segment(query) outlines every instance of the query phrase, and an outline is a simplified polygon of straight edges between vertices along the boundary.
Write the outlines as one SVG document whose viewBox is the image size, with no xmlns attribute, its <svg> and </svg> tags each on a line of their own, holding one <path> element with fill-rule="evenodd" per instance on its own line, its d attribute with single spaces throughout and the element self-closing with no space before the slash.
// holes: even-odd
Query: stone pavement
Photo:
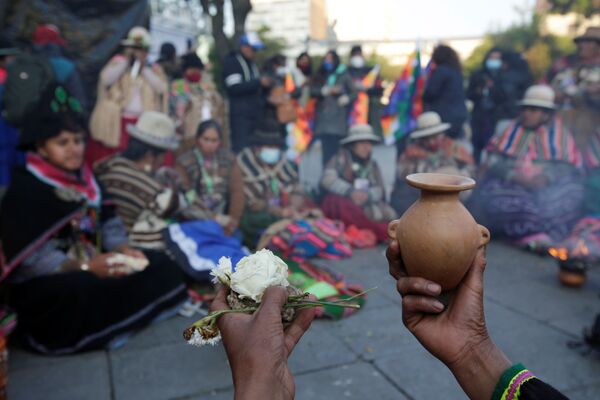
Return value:
<svg viewBox="0 0 600 400">
<path fill-rule="evenodd" d="M 318 399 L 461 399 L 465 397 L 451 375 L 443 365 L 423 350 L 402 325 L 398 296 L 393 281 L 388 275 L 382 248 L 357 251 L 351 260 L 321 263 L 345 274 L 349 280 L 379 289 L 370 294 L 365 309 L 342 321 L 317 320 L 302 340 L 289 363 L 296 376 L 297 400 Z M 232 386 L 225 355 L 221 346 L 198 349 L 185 344 L 180 333 L 192 320 L 178 317 L 155 325 L 135 336 L 124 348 L 110 352 L 102 351 L 60 358 L 37 356 L 19 349 L 12 349 L 9 359 L 9 396 L 10 400 L 99 399 L 232 399 Z M 555 263 L 550 259 L 528 254 L 496 242 L 489 247 L 485 300 L 487 321 L 492 337 L 514 362 L 522 362 L 535 373 L 575 399 L 600 398 L 600 357 L 593 355 L 584 356 L 566 346 L 567 341 L 579 338 L 582 328 L 590 324 L 594 315 L 600 311 L 600 272 L 594 271 L 585 287 L 579 290 L 561 288 L 557 282 Z"/>
</svg>

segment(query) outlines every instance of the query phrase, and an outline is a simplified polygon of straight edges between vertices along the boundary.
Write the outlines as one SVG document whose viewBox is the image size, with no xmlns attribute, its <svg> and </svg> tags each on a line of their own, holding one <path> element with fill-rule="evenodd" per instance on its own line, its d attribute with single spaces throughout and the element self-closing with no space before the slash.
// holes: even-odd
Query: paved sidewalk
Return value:
<svg viewBox="0 0 600 400">
<path fill-rule="evenodd" d="M 382 248 L 357 251 L 351 260 L 321 263 L 346 275 L 348 280 L 379 288 L 370 295 L 365 308 L 349 318 L 339 321 L 318 320 L 300 343 L 289 363 L 296 376 L 297 399 L 397 399 L 461 399 L 465 397 L 446 368 L 423 350 L 402 325 L 398 296 L 393 281 L 388 275 Z M 226 357 L 221 346 L 198 349 L 185 344 L 180 333 L 192 320 L 178 317 L 151 327 L 137 335 L 122 349 L 111 352 L 99 351 L 76 356 L 54 358 L 34 355 L 19 349 L 12 349 L 9 360 L 9 396 L 10 400 L 99 399 L 232 399 L 232 388 Z M 556 264 L 550 259 L 528 254 L 496 242 L 489 247 L 485 302 L 488 325 L 492 336 L 512 360 L 522 362 L 538 376 L 551 383 L 574 399 L 600 398 L 600 356 L 583 356 L 566 346 L 567 341 L 579 338 L 583 327 L 590 324 L 594 315 L 600 311 L 600 271 L 593 271 L 587 284 L 580 290 L 561 288 L 556 280 Z"/>
</svg>

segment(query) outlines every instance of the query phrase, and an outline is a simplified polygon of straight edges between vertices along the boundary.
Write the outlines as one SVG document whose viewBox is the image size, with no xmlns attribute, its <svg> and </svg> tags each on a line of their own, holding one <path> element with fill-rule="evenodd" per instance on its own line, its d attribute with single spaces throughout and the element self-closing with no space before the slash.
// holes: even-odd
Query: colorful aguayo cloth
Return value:
<svg viewBox="0 0 600 400">
<path fill-rule="evenodd" d="M 299 262 L 308 258 L 317 257 L 328 259 L 340 259 L 352 256 L 351 246 L 343 238 L 344 231 L 342 223 L 323 218 L 301 220 L 283 220 L 270 226 L 261 239 L 258 248 L 267 247 L 272 250 L 281 253 L 286 257 Z"/>
<path fill-rule="evenodd" d="M 318 300 L 329 301 L 334 301 L 348 299 L 364 290 L 362 286 L 347 283 L 343 276 L 334 272 L 307 262 L 298 263 L 292 260 L 283 258 L 289 269 L 289 274 L 288 281 L 294 286 L 317 297 Z M 326 305 L 317 309 L 317 316 L 334 319 L 340 319 L 350 315 L 357 311 L 356 309 Z M 366 295 L 350 301 L 363 307 L 366 300 Z"/>
</svg>

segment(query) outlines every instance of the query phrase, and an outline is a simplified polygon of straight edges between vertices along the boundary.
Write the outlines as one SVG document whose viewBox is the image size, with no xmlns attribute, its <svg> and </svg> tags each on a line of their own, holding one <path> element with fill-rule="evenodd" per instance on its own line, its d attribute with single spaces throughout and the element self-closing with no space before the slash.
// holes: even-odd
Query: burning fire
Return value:
<svg viewBox="0 0 600 400">
<path fill-rule="evenodd" d="M 552 247 L 548 251 L 551 256 L 560 260 L 565 261 L 569 259 L 569 255 L 572 258 L 581 257 L 585 257 L 589 255 L 589 250 L 583 239 L 579 239 L 575 247 L 570 251 L 565 247 L 556 248 Z"/>
</svg>

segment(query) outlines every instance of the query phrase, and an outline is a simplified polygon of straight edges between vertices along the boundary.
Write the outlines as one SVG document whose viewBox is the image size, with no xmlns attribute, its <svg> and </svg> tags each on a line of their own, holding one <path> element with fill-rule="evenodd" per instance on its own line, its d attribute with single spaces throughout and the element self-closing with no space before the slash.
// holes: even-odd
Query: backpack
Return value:
<svg viewBox="0 0 600 400">
<path fill-rule="evenodd" d="M 14 61 L 7 65 L 7 77 L 4 88 L 4 107 L 3 114 L 8 122 L 17 127 L 21 126 L 25 121 L 30 110 L 37 105 L 41 95 L 45 89 L 55 78 L 55 76 L 52 65 L 44 58 L 36 55 L 26 54 L 21 54 L 16 57 Z"/>
</svg>

